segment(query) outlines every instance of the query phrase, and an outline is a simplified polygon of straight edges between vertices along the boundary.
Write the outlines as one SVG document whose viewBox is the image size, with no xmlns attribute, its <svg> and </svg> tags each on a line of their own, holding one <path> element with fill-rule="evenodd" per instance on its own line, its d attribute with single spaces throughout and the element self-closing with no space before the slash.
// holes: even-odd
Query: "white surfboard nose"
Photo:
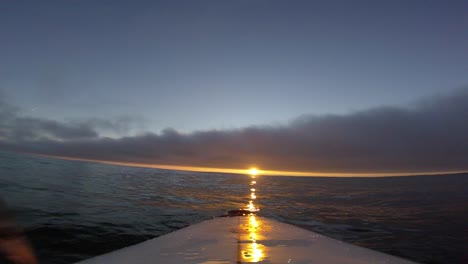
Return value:
<svg viewBox="0 0 468 264">
<path fill-rule="evenodd" d="M 285 263 L 362 264 L 376 263 L 393 264 L 409 264 L 414 262 L 356 246 L 287 224 L 254 215 L 235 217 L 224 217 L 205 221 L 148 241 L 103 255 L 80 262 L 80 264 L 104 264 L 111 263 L 120 264 L 181 263 L 214 264 L 241 263 Z"/>
</svg>

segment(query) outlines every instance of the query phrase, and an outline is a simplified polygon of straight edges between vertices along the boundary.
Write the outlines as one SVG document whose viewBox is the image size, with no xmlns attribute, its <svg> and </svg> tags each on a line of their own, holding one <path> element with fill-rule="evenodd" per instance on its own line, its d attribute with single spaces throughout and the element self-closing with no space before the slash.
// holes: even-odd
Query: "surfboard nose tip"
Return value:
<svg viewBox="0 0 468 264">
<path fill-rule="evenodd" d="M 242 216 L 246 216 L 256 212 L 245 209 L 237 209 L 235 210 L 231 210 L 226 213 L 218 217 L 229 217 Z"/>
</svg>

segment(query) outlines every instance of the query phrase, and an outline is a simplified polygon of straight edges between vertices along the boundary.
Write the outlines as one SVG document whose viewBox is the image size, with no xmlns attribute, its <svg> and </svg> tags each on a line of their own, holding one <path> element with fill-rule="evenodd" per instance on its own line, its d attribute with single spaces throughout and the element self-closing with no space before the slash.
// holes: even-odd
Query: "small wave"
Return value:
<svg viewBox="0 0 468 264">
<path fill-rule="evenodd" d="M 350 196 L 333 196 L 335 197 L 331 197 L 331 199 L 339 199 L 350 200 L 353 198 Z"/>
</svg>

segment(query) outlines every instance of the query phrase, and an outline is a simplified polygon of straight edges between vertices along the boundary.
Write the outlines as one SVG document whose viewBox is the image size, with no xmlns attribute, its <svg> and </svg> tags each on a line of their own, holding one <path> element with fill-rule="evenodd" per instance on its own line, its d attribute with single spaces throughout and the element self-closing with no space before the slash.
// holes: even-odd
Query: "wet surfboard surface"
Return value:
<svg viewBox="0 0 468 264">
<path fill-rule="evenodd" d="M 215 264 L 240 263 L 311 263 L 336 264 L 348 263 L 352 264 L 365 263 L 409 264 L 414 262 L 371 250 L 356 246 L 337 240 L 323 236 L 317 233 L 273 220 L 251 214 L 246 216 L 228 217 L 223 217 L 205 221 L 150 240 L 80 262 L 80 264 L 115 263 L 115 264 L 184 263 Z"/>
</svg>

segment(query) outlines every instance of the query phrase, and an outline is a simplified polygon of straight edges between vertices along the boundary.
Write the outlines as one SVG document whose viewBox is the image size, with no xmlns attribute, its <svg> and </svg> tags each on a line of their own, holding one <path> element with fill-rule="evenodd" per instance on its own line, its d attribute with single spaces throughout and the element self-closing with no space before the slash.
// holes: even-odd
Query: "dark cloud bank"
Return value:
<svg viewBox="0 0 468 264">
<path fill-rule="evenodd" d="M 284 126 L 259 126 L 227 131 L 203 131 L 186 134 L 179 133 L 172 129 L 167 129 L 160 134 L 148 133 L 136 136 L 113 139 L 98 136 L 99 127 L 113 128 L 115 124 L 109 121 L 94 119 L 83 122 L 67 123 L 21 116 L 18 109 L 5 103 L 0 103 L 0 149 L 79 158 L 124 162 L 211 167 L 242 168 L 254 164 L 268 170 L 276 170 L 359 173 L 367 172 L 392 173 L 398 172 L 449 171 L 468 170 L 468 89 L 463 89 L 456 93 L 427 99 L 407 108 L 384 107 L 371 109 L 346 115 L 303 116 Z"/>
</svg>

